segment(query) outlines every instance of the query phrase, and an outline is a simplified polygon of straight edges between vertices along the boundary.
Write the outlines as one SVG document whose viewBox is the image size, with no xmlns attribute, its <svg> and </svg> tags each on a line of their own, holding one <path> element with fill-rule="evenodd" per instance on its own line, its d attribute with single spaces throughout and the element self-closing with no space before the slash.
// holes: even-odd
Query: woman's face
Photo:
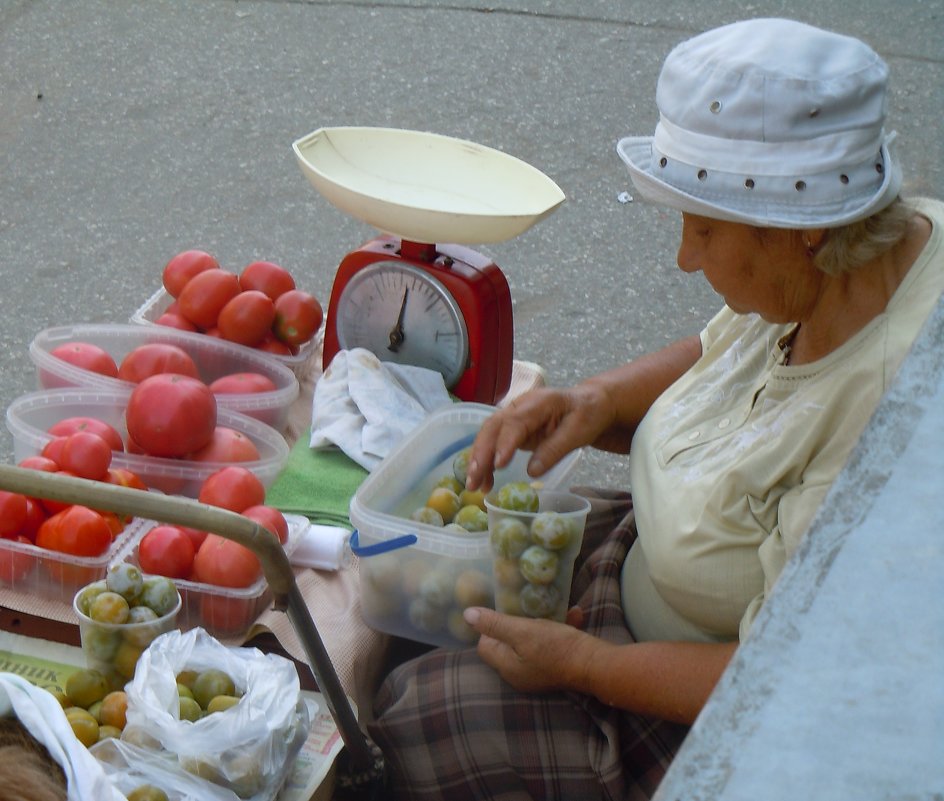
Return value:
<svg viewBox="0 0 944 801">
<path fill-rule="evenodd" d="M 800 236 L 794 231 L 775 229 L 760 230 L 744 224 L 722 221 L 683 212 L 683 229 L 677 260 L 679 267 L 689 273 L 701 271 L 714 289 L 731 309 L 739 313 L 755 312 L 770 323 L 783 323 L 797 321 L 813 306 L 820 287 L 819 272 L 811 265 Z"/>
</svg>

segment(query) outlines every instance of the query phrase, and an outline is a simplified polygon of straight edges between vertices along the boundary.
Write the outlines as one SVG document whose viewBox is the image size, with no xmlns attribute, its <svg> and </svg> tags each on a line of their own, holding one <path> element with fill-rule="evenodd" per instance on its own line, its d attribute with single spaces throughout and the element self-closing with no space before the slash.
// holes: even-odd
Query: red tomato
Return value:
<svg viewBox="0 0 944 801">
<path fill-rule="evenodd" d="M 183 526 L 177 526 L 190 538 L 195 554 L 208 535 L 208 532 Z"/>
<path fill-rule="evenodd" d="M 188 320 L 203 330 L 216 326 L 220 312 L 227 302 L 237 295 L 240 290 L 237 274 L 217 268 L 200 273 L 188 282 L 179 295 L 180 313 Z"/>
<path fill-rule="evenodd" d="M 175 345 L 167 343 L 148 343 L 135 348 L 125 356 L 119 367 L 118 377 L 122 380 L 134 383 L 139 383 L 150 376 L 165 373 L 171 373 L 200 378 L 197 366 L 192 357 L 183 349 Z"/>
<path fill-rule="evenodd" d="M 105 483 L 146 491 L 148 488 L 147 484 L 134 472 L 125 468 L 117 467 L 112 467 L 107 470 L 105 475 L 102 479 Z"/>
<path fill-rule="evenodd" d="M 23 458 L 17 465 L 24 468 L 40 470 L 46 472 L 57 472 L 59 468 L 58 464 L 53 459 L 40 455 Z"/>
<path fill-rule="evenodd" d="M 164 312 L 155 320 L 155 324 L 191 332 L 199 332 L 198 327 L 178 313 L 168 312 Z"/>
<path fill-rule="evenodd" d="M 287 542 L 289 530 L 288 524 L 282 512 L 274 507 L 263 505 L 256 505 L 243 510 L 240 514 L 249 518 L 258 523 L 276 535 L 279 540 L 283 545 Z"/>
<path fill-rule="evenodd" d="M 146 455 L 147 451 L 139 445 L 129 436 L 126 449 L 127 453 L 134 455 Z"/>
<path fill-rule="evenodd" d="M 323 310 L 317 299 L 312 295 L 296 289 L 284 293 L 275 300 L 275 320 L 273 324 L 273 331 L 278 339 L 291 346 L 297 346 L 310 341 L 320 327 L 323 319 Z"/>
<path fill-rule="evenodd" d="M 91 372 L 113 378 L 117 377 L 118 371 L 117 365 L 111 355 L 104 349 L 94 344 L 82 342 L 70 342 L 57 346 L 50 351 L 51 355 L 78 368 Z M 72 382 L 55 377 L 47 371 L 43 371 L 41 378 L 43 385 L 48 388 L 73 385 Z"/>
<path fill-rule="evenodd" d="M 27 551 L 9 547 L 2 547 L 0 551 L 0 583 L 12 585 L 22 581 L 31 571 L 36 561 L 36 557 Z M 24 545 L 32 544 L 25 536 L 19 536 L 11 540 Z"/>
<path fill-rule="evenodd" d="M 274 333 L 269 333 L 262 341 L 255 346 L 255 349 L 281 356 L 289 356 L 293 355 L 293 350 L 288 345 L 277 338 Z"/>
<path fill-rule="evenodd" d="M 72 505 L 48 518 L 40 527 L 37 536 L 36 544 L 40 547 L 77 556 L 94 557 L 102 555 L 112 543 L 112 533 L 108 523 L 100 513 L 81 505 Z"/>
<path fill-rule="evenodd" d="M 258 559 L 252 551 L 238 543 L 215 534 L 209 533 L 195 555 L 191 577 L 194 581 L 220 586 L 235 588 L 249 587 L 262 576 L 262 569 Z"/>
<path fill-rule="evenodd" d="M 234 429 L 223 426 L 216 426 L 210 441 L 205 447 L 187 456 L 191 460 L 201 462 L 210 462 L 233 463 L 253 461 L 258 461 L 261 456 L 257 447 L 250 437 Z"/>
<path fill-rule="evenodd" d="M 218 378 L 208 385 L 213 394 L 247 394 L 277 391 L 277 385 L 268 377 L 259 373 L 251 372 L 229 374 Z"/>
<path fill-rule="evenodd" d="M 202 596 L 200 603 L 201 625 L 211 633 L 217 636 L 235 635 L 245 631 L 255 619 L 255 603 L 254 599 L 222 596 L 207 593 Z"/>
<path fill-rule="evenodd" d="M 31 543 L 35 543 L 38 530 L 47 517 L 46 511 L 41 501 L 35 498 L 26 497 L 27 509 L 27 515 L 26 520 L 20 531 L 20 536 L 27 538 Z"/>
<path fill-rule="evenodd" d="M 158 525 L 146 532 L 138 545 L 138 564 L 143 572 L 173 578 L 186 579 L 191 573 L 195 552 L 194 544 L 186 533 L 174 525 Z"/>
<path fill-rule="evenodd" d="M 204 447 L 210 442 L 216 424 L 217 410 L 215 397 L 206 385 L 194 378 L 175 374 L 161 374 L 147 378 L 136 386 L 131 393 L 126 410 L 126 423 L 129 436 L 149 454 L 165 457 L 180 457 Z"/>
<path fill-rule="evenodd" d="M 256 261 L 246 266 L 239 276 L 240 285 L 243 291 L 252 290 L 257 290 L 264 293 L 273 300 L 286 292 L 296 288 L 295 281 L 290 272 L 277 264 L 267 261 Z"/>
<path fill-rule="evenodd" d="M 261 341 L 270 330 L 275 318 L 275 305 L 272 299 L 262 291 L 249 290 L 240 292 L 227 302 L 219 312 L 217 323 L 221 336 L 227 340 L 251 347 Z"/>
<path fill-rule="evenodd" d="M 87 431 L 79 431 L 64 437 L 65 441 L 61 450 L 58 462 L 61 468 L 83 478 L 94 480 L 101 480 L 110 466 L 113 451 L 107 442 L 97 434 Z"/>
<path fill-rule="evenodd" d="M 60 462 L 62 452 L 68 435 L 60 435 L 55 437 L 44 445 L 39 456 L 52 461 L 57 465 L 57 469 L 61 467 Z"/>
<path fill-rule="evenodd" d="M 79 431 L 90 431 L 99 435 L 111 446 L 112 450 L 120 452 L 124 450 L 124 443 L 121 435 L 118 430 L 109 424 L 96 418 L 84 416 L 75 416 L 60 420 L 47 429 L 47 433 L 57 436 L 64 436 Z"/>
<path fill-rule="evenodd" d="M 0 537 L 12 538 L 20 534 L 27 521 L 28 510 L 26 495 L 0 490 Z"/>
<path fill-rule="evenodd" d="M 265 486 L 257 476 L 246 468 L 238 465 L 231 465 L 214 472 L 204 480 L 198 494 L 198 500 L 204 503 L 237 512 L 253 506 L 263 504 L 265 499 Z"/>
<path fill-rule="evenodd" d="M 165 289 L 172 297 L 177 298 L 189 280 L 198 274 L 207 270 L 220 268 L 217 260 L 209 254 L 201 250 L 192 249 L 182 252 L 173 257 L 165 266 L 162 272 L 162 283 Z"/>
<path fill-rule="evenodd" d="M 98 511 L 103 518 L 108 526 L 113 541 L 124 529 L 126 524 L 130 518 L 125 517 L 121 517 L 116 513 L 109 511 Z"/>
</svg>

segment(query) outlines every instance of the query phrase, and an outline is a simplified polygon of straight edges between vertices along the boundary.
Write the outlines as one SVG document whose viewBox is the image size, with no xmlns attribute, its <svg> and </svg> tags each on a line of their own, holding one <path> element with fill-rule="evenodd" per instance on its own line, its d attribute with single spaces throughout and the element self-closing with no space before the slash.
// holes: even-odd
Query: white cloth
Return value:
<svg viewBox="0 0 944 801">
<path fill-rule="evenodd" d="M 125 801 L 125 797 L 111 783 L 100 764 L 76 737 L 59 702 L 47 691 L 33 685 L 18 675 L 0 672 L 0 717 L 15 715 L 32 736 L 45 746 L 52 758 L 62 767 L 68 783 L 67 797 L 69 801 Z"/>
<path fill-rule="evenodd" d="M 338 352 L 315 386 L 312 413 L 311 447 L 317 449 L 334 445 L 367 470 L 375 468 L 400 440 L 436 409 L 452 402 L 440 373 L 425 368 L 381 361 L 367 349 L 356 348 Z"/>
</svg>

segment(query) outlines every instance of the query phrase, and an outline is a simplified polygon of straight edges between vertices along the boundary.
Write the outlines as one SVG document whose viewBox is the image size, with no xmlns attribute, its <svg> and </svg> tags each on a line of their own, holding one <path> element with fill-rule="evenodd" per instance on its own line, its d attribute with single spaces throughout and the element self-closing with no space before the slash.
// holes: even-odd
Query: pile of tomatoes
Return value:
<svg viewBox="0 0 944 801">
<path fill-rule="evenodd" d="M 263 575 L 262 567 L 257 556 L 249 549 L 234 541 L 213 533 L 171 524 L 159 524 L 148 530 L 140 540 L 137 550 L 137 561 L 142 572 L 219 587 L 237 589 L 252 587 Z M 265 504 L 265 487 L 253 473 L 244 467 L 232 464 L 215 472 L 204 480 L 197 499 L 202 502 L 238 513 L 254 521 L 270 532 L 284 546 L 289 538 L 289 526 L 282 512 Z M 237 594 L 202 593 L 197 596 L 200 618 L 206 627 L 221 633 L 233 633 L 244 629 L 253 618 L 255 599 Z"/>
<path fill-rule="evenodd" d="M 314 296 L 297 288 L 291 272 L 271 261 L 253 261 L 239 273 L 223 269 L 212 255 L 202 250 L 187 250 L 178 254 L 167 263 L 162 274 L 162 286 L 174 300 L 155 322 L 175 328 L 217 336 L 236 343 L 281 355 L 291 355 L 315 336 L 323 321 L 323 308 Z"/>
<path fill-rule="evenodd" d="M 0 537 L 71 556 L 99 557 L 106 553 L 130 520 L 113 513 L 44 498 L 36 498 L 0 490 Z M 139 489 L 148 489 L 133 471 L 111 465 L 114 441 L 105 429 L 76 418 L 57 424 L 58 435 L 45 446 L 40 454 L 21 460 L 18 466 L 53 473 L 57 473 Z M 61 585 L 77 588 L 97 577 L 97 568 L 66 560 L 43 560 L 43 568 Z M 0 553 L 0 580 L 9 583 L 20 581 L 30 573 L 36 560 L 27 550 L 2 549 Z"/>
<path fill-rule="evenodd" d="M 227 465 L 205 478 L 198 500 L 244 515 L 260 524 L 284 545 L 290 532 L 283 513 L 265 504 L 265 486 L 246 464 L 261 459 L 258 447 L 247 434 L 218 424 L 217 399 L 218 394 L 266 392 L 278 389 L 269 377 L 256 373 L 235 373 L 204 383 L 193 358 L 180 347 L 168 343 L 140 345 L 119 362 L 102 348 L 87 342 L 70 342 L 53 349 L 52 355 L 82 369 L 134 384 L 124 412 L 125 435 L 109 423 L 89 416 L 65 418 L 47 429 L 52 438 L 39 454 L 22 460 L 18 466 L 145 490 L 150 488 L 132 471 L 112 465 L 113 453 L 122 452 Z M 162 272 L 162 284 L 174 301 L 156 323 L 214 336 L 279 355 L 295 354 L 319 330 L 324 316 L 317 298 L 296 288 L 291 273 L 271 261 L 252 262 L 238 274 L 225 270 L 205 251 L 187 250 L 173 257 Z M 75 557 L 104 557 L 131 519 L 85 507 L 0 490 L 0 538 Z M 214 534 L 170 525 L 153 525 L 139 541 L 135 555 L 144 573 L 232 589 L 252 587 L 263 574 L 256 554 L 236 542 Z M 100 568 L 72 559 L 37 559 L 33 549 L 0 548 L 0 582 L 17 585 L 35 569 L 46 569 L 59 584 L 77 589 L 99 578 Z M 203 623 L 220 631 L 235 631 L 245 626 L 254 601 L 206 592 L 200 610 Z M 48 371 L 39 378 L 46 388 L 63 385 Z"/>
<path fill-rule="evenodd" d="M 166 373 L 175 373 L 203 380 L 196 362 L 185 349 L 172 343 L 160 342 L 144 343 L 134 348 L 118 362 L 107 350 L 93 343 L 75 340 L 61 344 L 50 350 L 50 355 L 77 368 L 106 377 L 137 384 L 151 376 Z M 234 394 L 272 392 L 278 389 L 274 381 L 266 375 L 256 372 L 236 372 L 222 375 L 209 382 L 208 386 L 214 394 Z M 48 389 L 74 385 L 72 381 L 57 376 L 48 370 L 41 370 L 40 375 L 41 386 Z"/>
<path fill-rule="evenodd" d="M 160 524 L 150 529 L 142 538 L 138 548 L 138 564 L 145 573 L 233 588 L 243 588 L 253 585 L 262 575 L 261 565 L 253 552 L 238 543 L 215 534 L 171 524 Z M 255 521 L 268 530 L 284 545 L 288 539 L 288 524 L 280 510 L 265 505 L 265 487 L 254 473 L 242 466 L 231 465 L 214 472 L 203 481 L 198 498 L 201 502 L 241 514 Z"/>
</svg>

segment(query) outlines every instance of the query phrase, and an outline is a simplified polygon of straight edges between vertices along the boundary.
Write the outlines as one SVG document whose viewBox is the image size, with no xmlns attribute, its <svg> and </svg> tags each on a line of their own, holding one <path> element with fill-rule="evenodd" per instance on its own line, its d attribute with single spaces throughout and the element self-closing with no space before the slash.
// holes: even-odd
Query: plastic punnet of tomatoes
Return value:
<svg viewBox="0 0 944 801">
<path fill-rule="evenodd" d="M 226 586 L 188 578 L 175 577 L 174 582 L 182 598 L 182 606 L 176 622 L 180 631 L 201 627 L 220 640 L 238 643 L 262 612 L 270 606 L 273 597 L 264 576 L 260 575 L 245 586 Z M 178 546 L 169 535 L 163 543 L 145 556 L 151 572 L 160 572 L 162 565 L 169 573 L 179 568 L 185 546 Z M 149 522 L 137 530 L 133 539 L 125 541 L 112 562 L 123 561 L 139 567 L 142 562 L 141 546 L 145 538 L 157 528 L 166 528 Z M 300 515 L 285 514 L 288 525 L 288 536 L 283 546 L 290 559 L 309 525 L 308 519 Z M 218 573 L 232 575 L 245 574 L 245 567 L 235 563 L 243 554 L 241 548 L 226 548 L 225 557 L 229 561 L 218 564 Z M 208 535 L 204 532 L 194 532 L 190 530 L 190 535 Z"/>
<path fill-rule="evenodd" d="M 311 359 L 319 351 L 323 329 L 322 325 L 312 339 L 291 351 L 266 351 L 266 355 L 278 362 L 288 367 L 300 378 L 306 374 Z M 130 319 L 133 324 L 141 325 L 156 326 L 161 318 L 174 303 L 174 298 L 162 287 L 156 291 L 133 313 Z"/>
<path fill-rule="evenodd" d="M 147 521 L 135 518 L 97 555 L 80 555 L 50 547 L 41 547 L 25 538 L 10 539 L 0 538 L 0 587 L 4 587 L 31 598 L 44 599 L 70 604 L 77 590 L 87 584 L 104 578 L 109 564 L 123 547 L 131 543 L 148 526 Z"/>
<path fill-rule="evenodd" d="M 29 346 L 29 355 L 35 366 L 38 389 L 85 387 L 129 391 L 144 378 L 160 372 L 180 373 L 198 378 L 213 390 L 219 406 L 251 417 L 278 429 L 285 427 L 291 405 L 299 395 L 298 381 L 294 372 L 264 352 L 222 339 L 166 327 L 125 324 L 75 324 L 47 328 L 36 334 Z"/>
<path fill-rule="evenodd" d="M 112 454 L 111 466 L 129 470 L 139 477 L 148 488 L 195 498 L 205 478 L 235 460 L 257 475 L 267 487 L 272 483 L 287 461 L 289 450 L 287 442 L 280 432 L 257 420 L 225 408 L 218 408 L 213 439 L 203 451 L 184 458 L 170 458 L 129 451 L 126 412 L 131 393 L 118 390 L 75 387 L 29 393 L 14 400 L 7 409 L 6 424 L 13 437 L 14 457 L 18 461 L 40 453 L 53 436 L 48 429 L 64 420 L 82 416 L 106 423 L 125 439 L 125 450 Z M 244 454 L 247 444 L 254 449 Z"/>
</svg>

